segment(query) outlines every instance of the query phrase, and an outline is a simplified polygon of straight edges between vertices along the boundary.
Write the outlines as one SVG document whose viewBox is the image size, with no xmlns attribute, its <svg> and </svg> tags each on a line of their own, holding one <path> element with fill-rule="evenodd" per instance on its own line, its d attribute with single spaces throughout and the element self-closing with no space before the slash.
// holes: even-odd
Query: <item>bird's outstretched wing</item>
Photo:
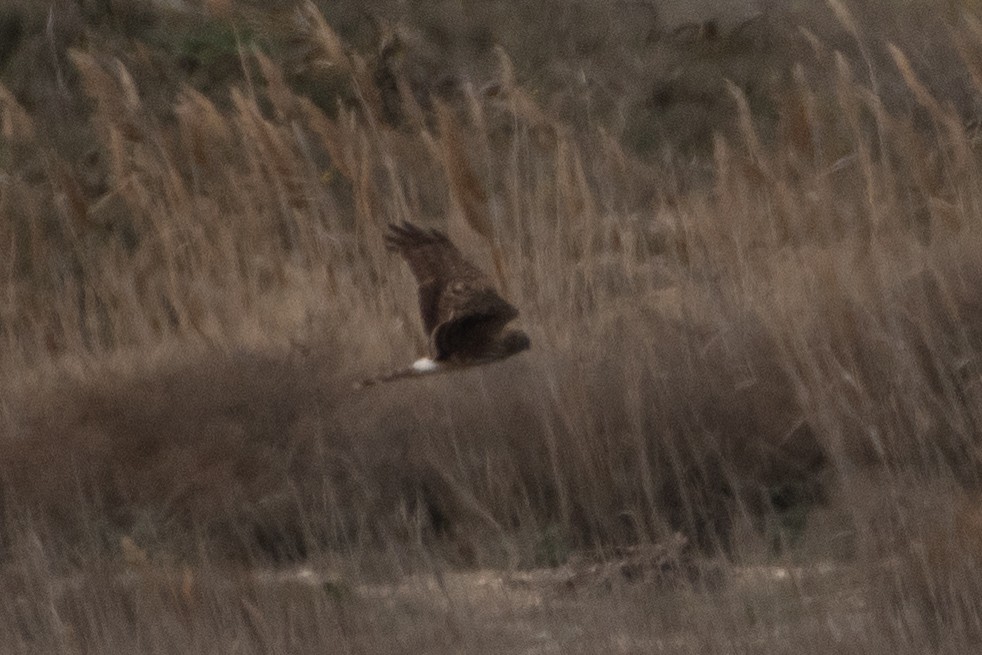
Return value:
<svg viewBox="0 0 982 655">
<path fill-rule="evenodd" d="M 465 259 L 444 233 L 437 230 L 424 230 L 410 223 L 391 225 L 385 239 L 388 247 L 400 253 L 418 281 L 420 310 L 425 331 L 430 337 L 435 359 L 442 360 L 455 356 L 465 357 L 479 351 L 500 332 L 504 325 L 518 315 L 518 311 L 498 294 L 490 278 Z"/>
</svg>

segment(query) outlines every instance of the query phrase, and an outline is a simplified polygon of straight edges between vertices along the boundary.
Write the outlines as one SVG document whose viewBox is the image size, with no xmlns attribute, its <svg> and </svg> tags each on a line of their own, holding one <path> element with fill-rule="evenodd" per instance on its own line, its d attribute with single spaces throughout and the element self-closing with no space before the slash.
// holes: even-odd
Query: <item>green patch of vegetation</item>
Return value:
<svg viewBox="0 0 982 655">
<path fill-rule="evenodd" d="M 572 545 L 563 525 L 552 524 L 545 527 L 539 535 L 534 547 L 533 560 L 533 567 L 556 567 L 566 563 L 572 553 Z"/>
<path fill-rule="evenodd" d="M 257 43 L 254 33 L 247 29 L 241 31 L 228 21 L 220 20 L 201 20 L 191 22 L 158 26 L 148 38 L 149 43 L 165 52 L 189 84 L 200 90 L 213 93 L 243 78 L 241 53 L 246 52 Z"/>
</svg>

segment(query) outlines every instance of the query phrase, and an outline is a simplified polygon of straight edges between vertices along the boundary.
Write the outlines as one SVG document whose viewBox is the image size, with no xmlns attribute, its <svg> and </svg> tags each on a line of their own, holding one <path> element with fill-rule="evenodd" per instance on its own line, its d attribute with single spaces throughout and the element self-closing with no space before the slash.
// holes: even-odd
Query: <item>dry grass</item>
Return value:
<svg viewBox="0 0 982 655">
<path fill-rule="evenodd" d="M 247 3 L 209 2 L 194 40 L 160 40 L 186 17 L 66 5 L 45 22 L 26 4 L 0 15 L 0 27 L 21 39 L 0 64 L 46 56 L 50 71 L 27 80 L 10 68 L 0 89 L 0 386 L 0 490 L 3 501 L 0 636 L 15 651 L 324 651 L 528 652 L 532 650 L 683 652 L 974 651 L 982 634 L 979 612 L 982 283 L 977 103 L 982 33 L 978 19 L 951 8 L 933 17 L 917 3 L 889 11 L 872 1 L 739 21 L 675 26 L 640 20 L 641 4 L 613 17 L 600 3 L 564 4 L 548 40 L 522 36 L 538 20 L 495 2 L 466 18 L 442 2 L 407 17 L 382 2 L 373 28 L 360 28 L 350 8 L 333 15 L 287 2 L 264 15 Z M 508 290 L 534 343 L 531 353 L 481 370 L 355 392 L 351 382 L 404 363 L 423 350 L 412 280 L 381 246 L 385 224 L 405 220 L 441 226 Z M 690 545 L 656 564 L 635 555 L 675 536 Z M 112 38 L 86 40 L 69 18 Z M 453 80 L 433 61 L 443 48 Z M 596 32 L 605 19 L 620 40 Z"/>
</svg>

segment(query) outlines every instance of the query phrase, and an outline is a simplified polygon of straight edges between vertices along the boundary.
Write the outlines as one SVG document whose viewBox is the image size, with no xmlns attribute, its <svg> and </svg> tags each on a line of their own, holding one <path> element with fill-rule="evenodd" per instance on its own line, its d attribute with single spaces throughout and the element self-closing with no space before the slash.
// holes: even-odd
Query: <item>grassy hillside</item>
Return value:
<svg viewBox="0 0 982 655">
<path fill-rule="evenodd" d="M 17 651 L 348 651 L 525 652 L 557 646 L 572 651 L 975 652 L 979 638 L 982 375 L 982 238 L 978 106 L 982 83 L 982 24 L 970 4 L 876 1 L 766 8 L 633 2 L 447 2 L 308 3 L 220 0 L 182 5 L 67 0 L 44 7 L 24 0 L 0 8 L 0 440 L 0 586 L 0 641 Z M 401 220 L 445 229 L 519 308 L 533 350 L 492 367 L 358 391 L 354 382 L 407 364 L 425 351 L 412 276 L 382 245 L 384 226 Z"/>
</svg>

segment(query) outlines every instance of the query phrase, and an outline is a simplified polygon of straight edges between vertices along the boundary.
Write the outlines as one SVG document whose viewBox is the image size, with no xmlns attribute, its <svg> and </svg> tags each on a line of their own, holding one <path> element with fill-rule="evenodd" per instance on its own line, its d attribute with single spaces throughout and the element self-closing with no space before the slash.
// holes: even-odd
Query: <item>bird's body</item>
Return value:
<svg viewBox="0 0 982 655">
<path fill-rule="evenodd" d="M 444 233 L 437 230 L 424 230 L 410 223 L 390 225 L 384 241 L 389 249 L 400 253 L 409 266 L 419 286 L 419 304 L 424 329 L 429 338 L 430 357 L 419 360 L 408 369 L 362 383 L 368 385 L 415 375 L 422 375 L 479 365 L 501 360 L 528 349 L 531 343 L 524 332 L 513 329 L 505 330 L 505 326 L 518 316 L 518 310 L 500 296 L 489 278 L 479 269 L 465 259 Z"/>
</svg>

